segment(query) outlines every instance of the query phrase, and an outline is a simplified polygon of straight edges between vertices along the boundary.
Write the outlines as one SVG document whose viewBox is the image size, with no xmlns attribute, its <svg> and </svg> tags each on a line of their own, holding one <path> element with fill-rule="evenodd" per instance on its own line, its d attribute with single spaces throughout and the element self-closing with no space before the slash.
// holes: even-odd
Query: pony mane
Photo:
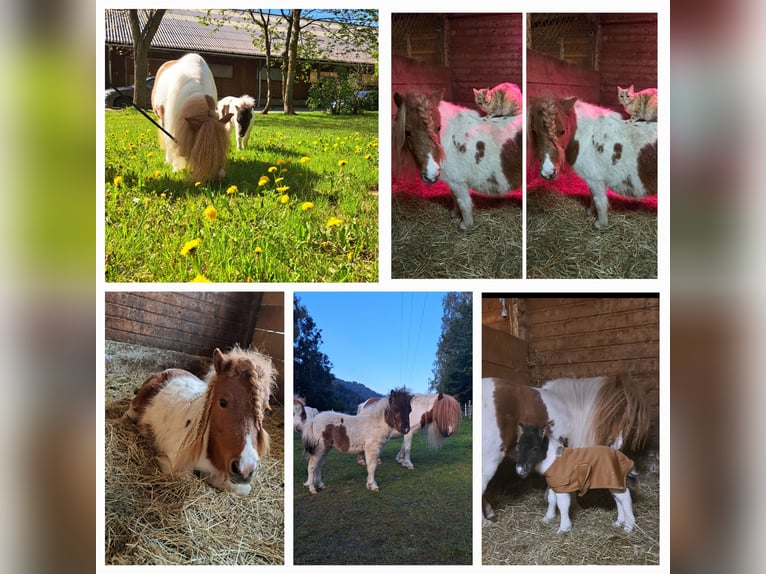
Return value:
<svg viewBox="0 0 766 574">
<path fill-rule="evenodd" d="M 421 418 L 422 423 L 428 427 L 427 431 L 428 443 L 431 448 L 438 448 L 443 444 L 447 437 L 457 432 L 462 418 L 462 410 L 457 400 L 452 396 L 440 392 L 436 397 L 430 410 L 425 413 Z"/>
<path fill-rule="evenodd" d="M 293 401 L 294 399 L 294 404 L 296 403 L 301 405 L 304 409 L 306 405 L 306 401 L 304 397 L 302 397 L 295 395 Z"/>
<path fill-rule="evenodd" d="M 276 385 L 277 372 L 270 358 L 254 350 L 243 350 L 238 345 L 223 355 L 222 371 L 226 372 L 233 369 L 238 373 L 245 372 L 249 373 L 249 386 L 248 409 L 254 413 L 258 442 L 257 449 L 260 455 L 268 452 L 270 444 L 269 436 L 263 429 L 263 414 L 265 410 L 271 410 L 269 403 L 272 391 Z M 207 388 L 205 392 L 197 397 L 204 397 L 204 404 L 197 417 L 189 426 L 189 430 L 179 450 L 174 470 L 183 468 L 199 458 L 210 419 L 213 403 L 213 389 L 220 375 L 213 364 L 205 378 Z"/>
<path fill-rule="evenodd" d="M 563 429 L 558 419 L 555 431 L 557 435 L 568 436 L 570 448 L 596 444 L 596 436 L 593 430 L 594 413 L 598 392 L 604 379 L 602 376 L 597 378 L 571 379 L 557 379 L 546 382 L 540 389 L 552 394 L 562 403 L 566 405 L 570 418 L 569 424 L 571 428 Z"/>
<path fill-rule="evenodd" d="M 536 118 L 540 118 L 543 130 L 551 143 L 559 148 L 559 154 L 562 155 L 563 151 L 558 143 L 558 136 L 556 132 L 556 122 L 557 116 L 561 113 L 559 99 L 549 94 L 538 97 L 531 98 L 528 116 L 528 124 L 527 128 L 529 134 L 534 133 L 532 128 Z M 528 142 L 531 149 L 536 150 L 536 143 L 534 137 L 528 137 Z M 534 158 L 534 153 L 529 155 Z"/>
<path fill-rule="evenodd" d="M 198 95 L 187 100 L 179 112 L 175 136 L 180 154 L 188 159 L 190 165 L 192 178 L 199 181 L 218 179 L 220 169 L 225 166 L 230 142 L 229 136 L 224 126 L 220 121 L 215 110 L 215 100 L 207 95 Z"/>
<path fill-rule="evenodd" d="M 392 127 L 392 154 L 394 174 L 399 177 L 412 173 L 417 170 L 415 161 L 406 143 L 406 126 L 408 113 L 423 119 L 427 131 L 430 137 L 438 142 L 439 138 L 437 131 L 439 127 L 433 119 L 432 109 L 436 106 L 438 110 L 440 97 L 433 95 L 429 96 L 421 93 L 408 92 L 404 94 L 395 94 L 395 101 L 398 96 L 397 110 Z"/>
<path fill-rule="evenodd" d="M 606 444 L 614 438 L 615 429 L 623 433 L 624 446 L 629 450 L 636 451 L 643 447 L 648 436 L 650 427 L 650 419 L 644 394 L 638 385 L 624 382 L 620 376 L 609 377 L 599 391 L 597 400 L 600 407 L 595 423 L 596 444 Z"/>
</svg>

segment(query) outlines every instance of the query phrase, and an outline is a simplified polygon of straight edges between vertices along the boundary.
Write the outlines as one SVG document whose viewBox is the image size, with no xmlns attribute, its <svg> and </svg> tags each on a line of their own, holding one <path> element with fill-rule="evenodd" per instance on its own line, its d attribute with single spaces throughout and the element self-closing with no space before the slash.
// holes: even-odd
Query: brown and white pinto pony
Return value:
<svg viewBox="0 0 766 574">
<path fill-rule="evenodd" d="M 395 172 L 402 175 L 414 166 L 424 183 L 433 183 L 440 179 L 448 185 L 454 200 L 454 206 L 451 212 L 453 218 L 462 218 L 460 228 L 468 231 L 473 225 L 471 191 L 490 196 L 502 196 L 522 185 L 522 146 L 523 116 L 485 118 L 477 111 L 441 100 L 441 92 L 430 95 L 413 93 L 393 94 L 397 110 L 392 129 L 392 156 Z"/>
<path fill-rule="evenodd" d="M 409 431 L 412 394 L 404 389 L 391 390 L 388 397 L 378 401 L 358 415 L 349 415 L 332 411 L 320 412 L 303 426 L 302 439 L 305 453 L 309 456 L 308 465 L 308 478 L 304 484 L 311 494 L 316 494 L 317 490 L 325 488 L 322 478 L 322 468 L 328 453 L 333 447 L 342 452 L 350 454 L 364 453 L 367 467 L 367 488 L 374 491 L 380 490 L 374 476 L 378 461 L 380 451 L 390 438 L 394 431 L 405 434 Z"/>
<path fill-rule="evenodd" d="M 567 437 L 569 447 L 574 448 L 600 445 L 637 450 L 643 446 L 648 435 L 650 421 L 645 396 L 639 388 L 617 376 L 574 379 L 558 379 L 546 382 L 541 388 L 529 387 L 526 377 L 520 376 L 516 379 L 484 378 L 482 384 L 482 469 L 483 515 L 485 524 L 494 518 L 494 511 L 484 495 L 488 484 L 505 457 L 515 458 L 520 424 L 542 427 L 553 421 L 558 436 Z M 521 477 L 527 476 L 532 469 L 516 459 L 516 471 Z"/>
<path fill-rule="evenodd" d="M 294 430 L 298 432 L 302 432 L 303 425 L 309 420 L 313 418 L 319 411 L 315 408 L 306 405 L 306 400 L 302 397 L 295 396 L 293 403 L 293 412 L 294 416 L 293 421 Z"/>
<path fill-rule="evenodd" d="M 194 471 L 200 472 L 213 487 L 243 495 L 248 494 L 261 457 L 268 453 L 271 438 L 263 427 L 264 410 L 270 410 L 269 402 L 276 375 L 271 359 L 267 356 L 236 347 L 225 354 L 218 349 L 214 350 L 211 368 L 204 381 L 187 371 L 180 369 L 169 369 L 153 375 L 143 383 L 124 416 L 137 423 L 140 432 L 153 442 L 161 470 L 165 475 Z"/>
<path fill-rule="evenodd" d="M 216 109 L 217 91 L 212 73 L 203 58 L 197 54 L 190 53 L 177 60 L 165 62 L 158 70 L 152 92 L 152 107 L 164 129 L 172 135 L 174 140 L 158 130 L 160 145 L 166 149 L 166 162 L 172 166 L 174 172 L 188 168 L 193 179 L 200 181 L 213 180 L 224 176 L 230 141 L 226 126 L 234 114 L 228 113 L 219 119 Z"/>
<path fill-rule="evenodd" d="M 226 118 L 231 112 L 231 119 L 226 125 L 227 132 L 234 131 L 236 140 L 237 150 L 243 150 L 247 145 L 253 125 L 253 109 L 255 105 L 255 100 L 246 94 L 239 97 L 229 96 L 222 98 L 217 105 L 217 112 L 220 118 Z"/>
<path fill-rule="evenodd" d="M 444 440 L 454 434 L 459 428 L 462 416 L 462 412 L 458 401 L 452 396 L 440 392 L 435 394 L 414 394 L 411 402 L 412 408 L 410 415 L 410 431 L 403 435 L 402 445 L 395 458 L 404 468 L 415 469 L 410 456 L 413 437 L 422 429 L 426 429 L 429 447 L 438 448 L 443 444 Z M 358 414 L 379 400 L 376 396 L 359 405 Z M 393 432 L 392 439 L 402 435 L 397 432 Z M 358 461 L 363 464 L 363 460 L 358 456 Z"/>
<path fill-rule="evenodd" d="M 604 228 L 608 223 L 608 207 L 607 188 L 620 195 L 638 199 L 657 194 L 657 122 L 629 123 L 619 113 L 572 98 L 562 99 L 545 96 L 530 99 L 528 116 L 531 150 L 530 157 L 539 160 L 539 173 L 545 180 L 554 180 L 567 164 L 587 183 L 592 198 L 588 213 L 596 216 L 594 228 Z"/>
</svg>

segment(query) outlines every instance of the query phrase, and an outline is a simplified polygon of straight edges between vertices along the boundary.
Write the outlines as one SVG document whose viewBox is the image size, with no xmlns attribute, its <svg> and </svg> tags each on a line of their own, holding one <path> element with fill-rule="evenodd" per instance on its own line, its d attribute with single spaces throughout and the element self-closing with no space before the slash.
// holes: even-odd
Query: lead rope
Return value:
<svg viewBox="0 0 766 574">
<path fill-rule="evenodd" d="M 132 98 L 124 94 L 117 88 L 112 86 L 112 88 L 121 96 L 128 99 L 131 105 L 137 110 L 147 119 L 165 134 L 172 140 L 177 143 L 174 137 L 158 123 L 152 118 L 142 109 L 136 105 Z"/>
</svg>

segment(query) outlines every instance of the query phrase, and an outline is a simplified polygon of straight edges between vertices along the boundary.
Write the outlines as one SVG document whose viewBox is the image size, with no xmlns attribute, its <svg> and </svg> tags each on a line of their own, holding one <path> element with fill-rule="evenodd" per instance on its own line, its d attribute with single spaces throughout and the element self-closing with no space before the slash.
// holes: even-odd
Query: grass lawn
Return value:
<svg viewBox="0 0 766 574">
<path fill-rule="evenodd" d="M 158 142 L 157 129 L 135 110 L 105 110 L 105 279 L 110 282 L 374 282 L 378 280 L 378 114 L 370 111 L 358 116 L 334 116 L 318 112 L 306 112 L 293 116 L 256 114 L 247 150 L 237 151 L 233 140 L 225 179 L 207 183 L 191 182 L 184 173 L 173 173 Z"/>
<path fill-rule="evenodd" d="M 393 439 L 384 447 L 375 477 L 381 489 L 377 493 L 366 489 L 366 469 L 356 463 L 355 457 L 335 450 L 329 453 L 323 469 L 323 480 L 328 487 L 311 496 L 303 484 L 306 479 L 307 460 L 304 456 L 299 433 L 294 433 L 294 564 L 366 564 L 410 565 L 421 564 L 472 564 L 472 506 L 471 501 L 472 419 L 463 419 L 458 433 L 448 439 L 438 451 L 430 449 L 422 432 L 414 437 L 411 454 L 414 470 L 405 469 L 393 459 L 401 446 L 402 438 Z"/>
</svg>

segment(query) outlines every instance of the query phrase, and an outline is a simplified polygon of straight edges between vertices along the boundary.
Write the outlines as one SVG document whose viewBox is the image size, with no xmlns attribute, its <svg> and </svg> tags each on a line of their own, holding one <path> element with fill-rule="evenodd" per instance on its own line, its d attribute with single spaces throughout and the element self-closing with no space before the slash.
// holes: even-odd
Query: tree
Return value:
<svg viewBox="0 0 766 574">
<path fill-rule="evenodd" d="M 283 111 L 285 115 L 295 115 L 295 110 L 293 102 L 293 97 L 298 61 L 298 43 L 301 30 L 301 9 L 293 9 L 288 12 L 284 11 L 282 13 L 288 24 L 288 32 L 285 47 L 285 56 L 283 59 Z"/>
<path fill-rule="evenodd" d="M 294 297 L 294 392 L 298 395 L 304 397 L 308 404 L 320 410 L 328 410 L 334 408 L 336 404 L 336 399 L 333 387 L 333 377 L 331 373 L 332 366 L 327 356 L 319 350 L 322 343 L 321 332 L 308 312 L 305 306 L 301 304 L 299 298 Z"/>
<path fill-rule="evenodd" d="M 143 109 L 150 108 L 150 102 L 146 101 L 146 80 L 148 73 L 148 54 L 152 40 L 167 9 L 129 9 L 129 17 L 132 31 L 134 64 L 134 103 Z M 142 29 L 142 19 L 145 23 Z"/>
<path fill-rule="evenodd" d="M 442 330 L 438 344 L 432 379 L 429 383 L 429 389 L 455 395 L 461 403 L 472 399 L 472 389 L 473 338 L 472 329 L 473 324 L 472 311 L 472 293 L 457 292 L 446 294 L 443 300 Z"/>
</svg>

